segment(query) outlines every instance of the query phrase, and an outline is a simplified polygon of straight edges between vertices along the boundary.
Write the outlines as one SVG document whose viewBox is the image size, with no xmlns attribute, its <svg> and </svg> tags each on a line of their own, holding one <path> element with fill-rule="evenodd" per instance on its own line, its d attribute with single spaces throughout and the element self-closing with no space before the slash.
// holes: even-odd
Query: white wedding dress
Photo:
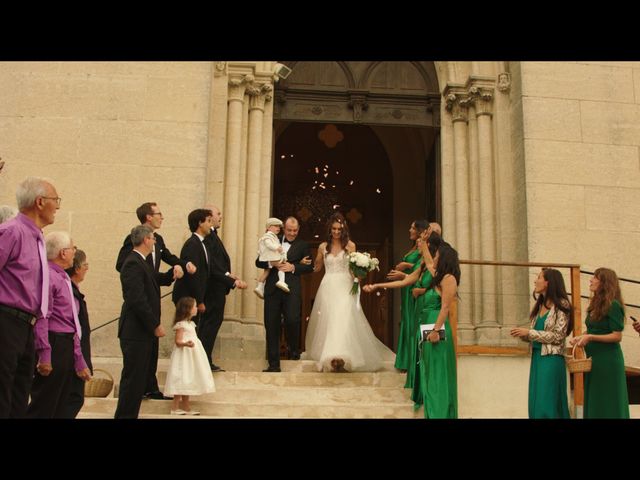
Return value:
<svg viewBox="0 0 640 480">
<path fill-rule="evenodd" d="M 350 294 L 353 280 L 348 267 L 348 258 L 343 250 L 337 256 L 330 253 L 324 253 L 325 273 L 317 292 L 306 333 L 306 350 L 300 358 L 314 360 L 318 371 L 332 371 L 331 362 L 334 358 L 344 360 L 344 369 L 348 371 L 365 371 L 370 372 L 380 370 L 383 366 L 383 361 L 393 361 L 396 355 L 378 339 L 373 332 L 362 309 L 358 308 L 358 296 Z"/>
</svg>

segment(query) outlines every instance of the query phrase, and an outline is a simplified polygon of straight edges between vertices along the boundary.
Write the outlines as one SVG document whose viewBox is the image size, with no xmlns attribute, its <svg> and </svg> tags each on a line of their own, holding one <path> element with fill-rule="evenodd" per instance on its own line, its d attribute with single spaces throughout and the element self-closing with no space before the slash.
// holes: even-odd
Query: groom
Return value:
<svg viewBox="0 0 640 480">
<path fill-rule="evenodd" d="M 283 249 L 287 254 L 287 262 L 272 268 L 266 281 L 264 295 L 264 314 L 266 334 L 267 354 L 269 366 L 263 372 L 280 372 L 280 334 L 281 316 L 284 317 L 286 339 L 289 349 L 289 357 L 297 361 L 300 357 L 299 347 L 301 320 L 301 290 L 300 275 L 312 272 L 310 247 L 303 239 L 297 239 L 299 231 L 299 221 L 294 217 L 288 217 L 284 224 L 284 235 L 281 240 Z M 289 285 L 290 292 L 286 293 L 275 286 L 278 279 L 277 271 L 285 271 L 285 282 Z M 256 266 L 261 269 L 269 268 L 269 262 L 261 262 L 256 258 Z"/>
</svg>

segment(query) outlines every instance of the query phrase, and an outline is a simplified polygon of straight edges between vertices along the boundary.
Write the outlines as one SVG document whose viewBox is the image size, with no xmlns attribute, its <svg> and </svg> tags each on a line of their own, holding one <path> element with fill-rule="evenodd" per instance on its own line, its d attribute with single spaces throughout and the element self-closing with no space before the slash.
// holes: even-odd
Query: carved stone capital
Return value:
<svg viewBox="0 0 640 480">
<path fill-rule="evenodd" d="M 494 96 L 495 80 L 487 77 L 471 76 L 466 84 L 469 97 L 475 106 L 476 116 L 487 115 L 492 116 L 492 105 Z"/>
<path fill-rule="evenodd" d="M 498 81 L 497 88 L 500 92 L 507 93 L 510 91 L 511 83 L 511 77 L 510 73 L 505 72 L 498 74 Z"/>
<path fill-rule="evenodd" d="M 485 88 L 481 88 L 476 86 L 472 86 L 469 90 L 469 97 L 471 101 L 475 107 L 476 111 L 476 116 L 487 115 L 492 116 L 493 92 L 491 89 Z"/>
<path fill-rule="evenodd" d="M 353 115 L 354 123 L 360 123 L 362 120 L 362 112 L 368 110 L 369 106 L 366 93 L 358 93 L 352 92 L 350 95 L 350 99 L 348 103 L 348 107 L 353 110 Z"/>
<path fill-rule="evenodd" d="M 452 122 L 462 121 L 467 122 L 468 120 L 468 108 L 472 100 L 471 99 L 467 91 L 459 85 L 451 86 L 453 85 L 447 85 L 443 93 L 445 104 L 445 108 L 452 116 Z"/>
<path fill-rule="evenodd" d="M 214 67 L 214 75 L 215 77 L 219 77 L 227 74 L 227 62 L 215 62 Z"/>
<path fill-rule="evenodd" d="M 230 74 L 228 83 L 229 87 L 229 100 L 244 101 L 245 90 L 247 89 L 247 79 L 248 75 L 236 74 Z"/>
<path fill-rule="evenodd" d="M 254 82 L 247 86 L 246 93 L 249 97 L 249 110 L 257 109 L 264 110 L 264 106 L 266 101 L 270 101 L 272 98 L 271 92 L 273 91 L 273 86 L 269 83 L 256 83 Z"/>
</svg>

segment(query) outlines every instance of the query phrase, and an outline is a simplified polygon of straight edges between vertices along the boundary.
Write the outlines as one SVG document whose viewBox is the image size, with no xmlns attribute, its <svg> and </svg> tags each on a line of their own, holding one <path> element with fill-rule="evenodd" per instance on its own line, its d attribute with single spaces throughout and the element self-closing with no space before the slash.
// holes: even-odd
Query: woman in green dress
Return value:
<svg viewBox="0 0 640 480">
<path fill-rule="evenodd" d="M 606 268 L 598 268 L 589 282 L 592 294 L 585 321 L 587 333 L 574 338 L 570 343 L 584 346 L 587 357 L 592 357 L 592 367 L 590 372 L 584 374 L 584 418 L 629 418 L 629 404 L 623 355 L 620 345 L 624 323 L 625 312 L 617 275 L 614 271 Z"/>
<path fill-rule="evenodd" d="M 521 338 L 521 340 L 531 342 L 531 362 L 529 380 L 528 412 L 531 419 L 548 418 L 570 418 L 567 395 L 566 369 L 564 355 L 566 337 L 573 328 L 570 304 L 562 275 L 558 270 L 545 268 L 539 274 L 534 284 L 533 296 L 536 302 L 530 314 L 531 328 L 513 328 L 510 332 L 512 336 Z"/>
<path fill-rule="evenodd" d="M 412 292 L 412 286 L 401 287 L 401 318 L 397 348 L 396 353 L 395 368 L 406 372 L 409 368 L 412 356 L 412 345 L 415 334 L 416 324 L 414 316 L 415 298 Z M 404 255 L 401 262 L 386 276 L 389 281 L 402 280 L 415 270 L 420 267 L 421 254 L 417 244 L 417 241 L 421 233 L 427 228 L 428 224 L 427 220 L 415 220 L 411 225 L 409 231 L 409 238 L 414 243 L 412 249 Z"/>
<path fill-rule="evenodd" d="M 426 267 L 432 269 L 433 278 L 424 297 L 422 310 L 418 314 L 419 325 L 434 324 L 433 329 L 423 342 L 420 331 L 416 331 L 415 348 L 417 348 L 414 385 L 411 396 L 416 410 L 424 403 L 424 418 L 457 418 L 457 387 L 456 358 L 452 333 L 448 318 L 449 310 L 456 296 L 460 277 L 460 269 L 457 251 L 443 241 L 433 259 L 427 249 L 423 249 L 423 256 Z M 388 283 L 367 285 L 364 291 L 373 291 L 378 288 L 400 286 L 394 284 L 403 282 L 392 282 Z M 445 338 L 441 341 L 439 331 L 444 326 Z M 431 234 L 428 228 L 425 236 Z"/>
</svg>

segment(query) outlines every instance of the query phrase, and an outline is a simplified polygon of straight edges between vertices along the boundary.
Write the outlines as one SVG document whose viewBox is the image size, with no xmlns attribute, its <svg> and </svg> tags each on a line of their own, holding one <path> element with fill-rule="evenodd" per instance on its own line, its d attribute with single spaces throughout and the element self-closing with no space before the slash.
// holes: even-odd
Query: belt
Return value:
<svg viewBox="0 0 640 480">
<path fill-rule="evenodd" d="M 61 332 L 49 331 L 48 334 L 53 336 L 69 338 L 73 338 L 75 334 L 76 333 L 70 332 Z"/>
<path fill-rule="evenodd" d="M 26 312 L 15 308 L 3 305 L 0 305 L 0 312 L 4 312 L 28 323 L 33 326 L 36 321 L 36 316 L 32 314 Z"/>
</svg>

